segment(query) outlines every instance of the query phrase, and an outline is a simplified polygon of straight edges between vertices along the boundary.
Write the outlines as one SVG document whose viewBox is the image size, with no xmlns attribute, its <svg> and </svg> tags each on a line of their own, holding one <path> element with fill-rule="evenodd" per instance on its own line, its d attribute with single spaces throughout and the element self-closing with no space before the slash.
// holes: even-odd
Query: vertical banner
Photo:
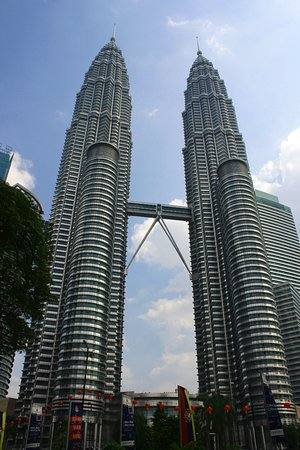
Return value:
<svg viewBox="0 0 300 450">
<path fill-rule="evenodd" d="M 121 415 L 121 447 L 134 447 L 135 442 L 134 439 L 134 408 L 132 402 L 132 398 L 128 396 L 123 394 L 122 396 Z"/>
<path fill-rule="evenodd" d="M 180 444 L 182 448 L 189 443 L 196 440 L 193 413 L 189 400 L 188 391 L 183 387 L 178 385 L 178 401 L 179 411 L 180 433 Z"/>
<path fill-rule="evenodd" d="M 83 407 L 82 402 L 78 402 L 72 401 L 70 408 L 69 428 L 68 439 L 68 450 L 79 450 L 82 448 L 83 434 L 83 418 L 82 420 L 83 412 Z"/>
<path fill-rule="evenodd" d="M 43 406 L 38 404 L 32 404 L 31 411 L 29 426 L 27 438 L 26 449 L 39 448 L 40 448 L 41 435 L 42 427 L 42 414 Z"/>
<path fill-rule="evenodd" d="M 6 426 L 6 412 L 2 411 L 0 411 L 0 450 L 4 449 L 3 448 L 4 438 Z"/>
<path fill-rule="evenodd" d="M 265 374 L 261 374 L 261 378 L 263 389 L 264 397 L 266 412 L 267 419 L 271 437 L 275 437 L 277 440 L 278 436 L 281 440 L 284 436 L 281 419 L 278 410 L 277 406 L 275 401 L 270 387 Z"/>
</svg>

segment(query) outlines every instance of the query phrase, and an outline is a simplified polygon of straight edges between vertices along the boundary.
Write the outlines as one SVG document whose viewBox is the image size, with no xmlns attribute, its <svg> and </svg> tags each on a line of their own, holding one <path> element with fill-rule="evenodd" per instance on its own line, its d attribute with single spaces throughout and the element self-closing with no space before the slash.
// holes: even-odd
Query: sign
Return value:
<svg viewBox="0 0 300 450">
<path fill-rule="evenodd" d="M 68 450 L 78 450 L 82 448 L 83 432 L 83 419 L 82 421 L 83 411 L 82 402 L 76 402 L 72 401 L 70 407 L 69 431 L 68 440 Z"/>
<path fill-rule="evenodd" d="M 132 404 L 132 400 L 130 396 L 122 395 L 122 399 L 121 422 L 121 447 L 133 447 L 135 443 L 134 438 L 134 408 Z"/>
<path fill-rule="evenodd" d="M 40 448 L 40 444 L 42 427 L 42 412 L 43 408 L 42 405 L 36 404 L 32 404 L 31 410 L 30 421 L 28 431 L 27 441 L 26 445 L 26 449 L 39 448 Z"/>
</svg>

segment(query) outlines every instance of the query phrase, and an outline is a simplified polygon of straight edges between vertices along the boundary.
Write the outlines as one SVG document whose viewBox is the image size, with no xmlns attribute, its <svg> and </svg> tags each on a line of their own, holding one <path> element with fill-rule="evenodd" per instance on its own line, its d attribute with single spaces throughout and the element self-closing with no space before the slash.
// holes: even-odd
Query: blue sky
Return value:
<svg viewBox="0 0 300 450">
<path fill-rule="evenodd" d="M 12 146 L 18 153 L 9 180 L 22 182 L 35 191 L 48 215 L 66 128 L 70 122 L 76 93 L 80 88 L 84 74 L 95 55 L 110 37 L 113 23 L 117 22 L 117 41 L 125 57 L 130 79 L 133 104 L 133 154 L 131 199 L 158 202 L 183 201 L 185 197 L 182 156 L 183 137 L 182 126 L 183 94 L 189 69 L 196 55 L 195 35 L 199 35 L 200 48 L 219 71 L 234 102 L 240 129 L 244 137 L 256 186 L 279 195 L 280 199 L 292 207 L 299 225 L 300 209 L 297 199 L 300 185 L 300 96 L 299 82 L 300 2 L 296 0 L 184 0 L 19 0 L 2 0 L 0 4 L 0 45 L 1 49 L 0 104 L 0 141 Z M 124 387 L 139 390 L 161 390 L 174 389 L 177 383 L 184 384 L 193 391 L 196 386 L 191 292 L 187 275 L 158 228 L 128 275 L 125 324 Z M 149 221 L 130 219 L 129 253 L 149 226 Z M 179 224 L 171 224 L 172 229 L 188 259 L 187 229 Z M 16 392 L 20 363 L 17 363 L 11 391 Z"/>
</svg>

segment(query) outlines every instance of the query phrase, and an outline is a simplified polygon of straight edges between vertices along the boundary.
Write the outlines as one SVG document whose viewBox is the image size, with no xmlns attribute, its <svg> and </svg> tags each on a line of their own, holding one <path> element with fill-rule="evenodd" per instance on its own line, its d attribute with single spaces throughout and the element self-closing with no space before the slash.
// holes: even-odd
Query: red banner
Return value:
<svg viewBox="0 0 300 450">
<path fill-rule="evenodd" d="M 179 411 L 180 433 L 180 441 L 181 447 L 183 447 L 192 441 L 196 440 L 195 434 L 195 430 L 193 416 L 193 412 L 190 404 L 187 390 L 183 386 L 178 386 L 178 399 Z"/>
<path fill-rule="evenodd" d="M 83 437 L 83 425 L 82 414 L 83 416 L 82 402 L 71 402 L 70 411 L 69 431 L 68 446 L 68 450 L 74 450 L 81 449 Z"/>
</svg>

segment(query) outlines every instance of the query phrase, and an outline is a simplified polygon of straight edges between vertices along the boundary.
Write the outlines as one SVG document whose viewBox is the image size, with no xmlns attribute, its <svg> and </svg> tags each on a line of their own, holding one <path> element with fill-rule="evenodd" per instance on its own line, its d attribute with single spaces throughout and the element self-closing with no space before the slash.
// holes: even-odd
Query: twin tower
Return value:
<svg viewBox="0 0 300 450">
<path fill-rule="evenodd" d="M 27 352 L 22 379 L 19 403 L 23 415 L 29 414 L 33 404 L 45 407 L 42 448 L 47 448 L 53 428 L 60 418 L 68 416 L 70 399 L 82 398 L 82 388 L 86 385 L 84 411 L 96 437 L 103 404 L 103 394 L 120 392 L 122 352 L 127 229 L 128 216 L 133 210 L 138 215 L 138 204 L 129 203 L 131 155 L 131 103 L 127 71 L 121 51 L 112 37 L 92 62 L 77 97 L 71 124 L 67 131 L 53 202 L 51 218 L 53 234 L 52 292 L 59 300 L 46 305 L 43 321 L 36 325 L 35 342 Z M 244 142 L 239 131 L 232 101 L 228 97 L 225 84 L 212 64 L 199 51 L 191 68 L 185 93 L 185 110 L 183 114 L 185 145 L 183 150 L 188 211 L 184 216 L 189 222 L 199 393 L 217 393 L 228 396 L 241 408 L 246 403 L 250 404 L 258 421 L 264 415 L 261 373 L 267 374 L 276 401 L 280 404 L 292 398 L 273 291 Z M 162 207 L 160 214 L 167 219 L 171 207 Z M 86 346 L 90 352 L 86 367 Z M 285 410 L 286 418 L 292 413 Z M 180 208 L 176 207 L 180 219 Z"/>
</svg>

